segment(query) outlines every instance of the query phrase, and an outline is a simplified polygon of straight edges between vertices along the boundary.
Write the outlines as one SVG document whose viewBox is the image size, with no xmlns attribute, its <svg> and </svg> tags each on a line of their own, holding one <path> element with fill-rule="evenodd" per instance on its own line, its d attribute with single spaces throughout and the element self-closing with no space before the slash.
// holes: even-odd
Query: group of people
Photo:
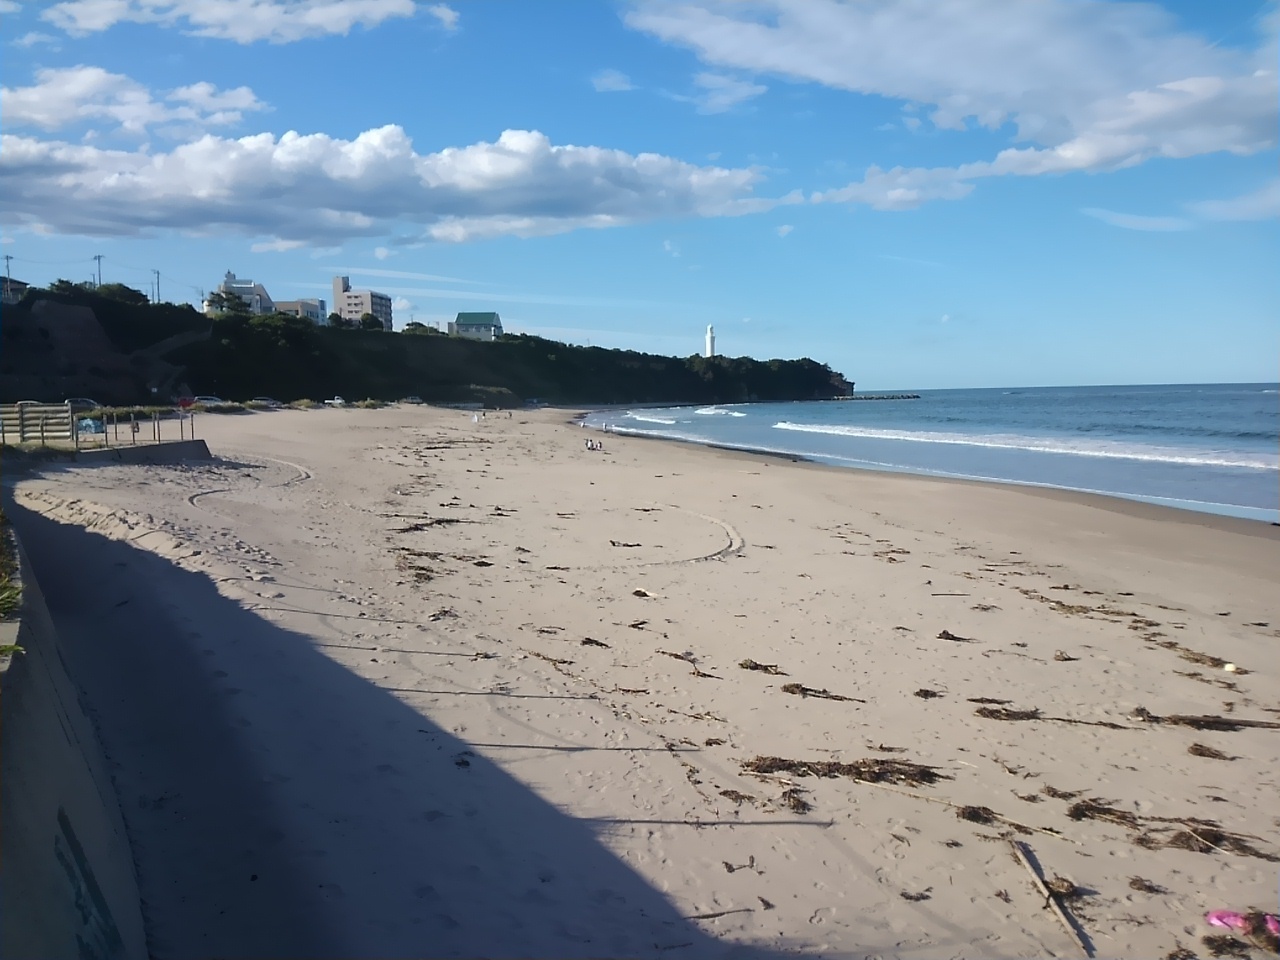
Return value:
<svg viewBox="0 0 1280 960">
<path fill-rule="evenodd" d="M 590 451 L 603 451 L 603 445 L 601 441 L 590 438 L 585 439 L 585 448 Z"/>
</svg>

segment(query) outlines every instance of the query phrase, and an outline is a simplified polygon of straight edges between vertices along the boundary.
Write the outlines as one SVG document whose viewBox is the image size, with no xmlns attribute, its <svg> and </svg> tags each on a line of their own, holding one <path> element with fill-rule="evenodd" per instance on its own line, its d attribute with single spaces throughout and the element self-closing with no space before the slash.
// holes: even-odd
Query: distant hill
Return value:
<svg viewBox="0 0 1280 960">
<path fill-rule="evenodd" d="M 536 398 L 550 403 L 701 403 L 822 399 L 847 395 L 852 388 L 842 375 L 810 359 L 757 361 L 749 358 L 668 357 L 630 351 L 574 346 L 533 336 L 509 335 L 491 343 L 429 333 L 399 333 L 319 327 L 304 319 L 283 315 L 266 317 L 226 314 L 211 321 L 193 310 L 169 305 L 127 304 L 82 291 L 56 299 L 91 307 L 115 350 L 114 357 L 148 357 L 147 346 L 166 340 L 165 364 L 174 367 L 193 392 L 238 400 L 267 395 L 283 401 L 332 397 L 392 400 L 415 394 L 429 401 L 486 403 L 503 407 Z M 20 306 L 7 309 L 2 317 L 6 349 L 13 320 L 46 309 L 33 306 L 48 294 L 33 290 Z M 108 402 L 146 401 L 154 383 L 135 377 L 134 397 L 101 397 Z M 67 395 L 94 393 L 65 386 L 61 395 L 13 398 L 58 400 Z M 44 352 L 45 366 L 66 363 L 58 351 Z M 0 381 L 10 377 L 7 348 Z"/>
</svg>

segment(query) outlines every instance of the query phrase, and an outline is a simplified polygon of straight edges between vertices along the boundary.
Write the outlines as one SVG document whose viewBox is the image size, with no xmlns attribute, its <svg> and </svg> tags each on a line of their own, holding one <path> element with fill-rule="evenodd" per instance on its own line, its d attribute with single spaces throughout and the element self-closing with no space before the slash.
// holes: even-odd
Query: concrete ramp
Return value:
<svg viewBox="0 0 1280 960">
<path fill-rule="evenodd" d="M 212 456 L 204 439 L 132 445 L 123 445 L 94 450 L 82 450 L 75 455 L 78 463 L 126 463 L 169 464 L 189 460 L 210 460 Z"/>
</svg>

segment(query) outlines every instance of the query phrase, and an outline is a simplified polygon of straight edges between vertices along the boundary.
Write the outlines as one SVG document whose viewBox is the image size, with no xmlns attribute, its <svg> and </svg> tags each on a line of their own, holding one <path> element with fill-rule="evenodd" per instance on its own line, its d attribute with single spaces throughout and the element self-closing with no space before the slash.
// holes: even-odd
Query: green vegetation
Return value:
<svg viewBox="0 0 1280 960">
<path fill-rule="evenodd" d="M 10 619 L 15 616 L 21 604 L 21 589 L 18 579 L 18 565 L 16 549 L 8 519 L 0 509 L 0 621 Z M 21 649 L 12 645 L 0 646 L 0 655 L 10 654 Z"/>
<path fill-rule="evenodd" d="M 182 334 L 212 333 L 171 343 L 164 360 L 185 368 L 185 380 L 195 393 L 244 398 L 268 394 L 296 407 L 305 398 L 344 396 L 386 401 L 414 393 L 429 402 L 472 402 L 492 407 L 513 406 L 534 398 L 551 403 L 612 404 L 641 403 L 701 403 L 824 399 L 849 394 L 851 385 L 840 374 L 810 359 L 757 361 L 749 358 L 668 357 L 631 351 L 569 345 L 534 336 L 507 335 L 491 343 L 445 335 L 415 322 L 403 333 L 386 333 L 371 315 L 349 325 L 334 313 L 323 326 L 293 315 L 249 315 L 238 298 L 210 298 L 222 312 L 209 319 L 187 306 L 145 303 L 145 296 L 120 285 L 104 285 L 98 292 L 60 281 L 55 292 L 31 291 L 15 310 L 28 310 L 41 297 L 91 306 L 113 343 L 126 354 Z M 217 408 L 219 413 L 243 410 L 240 404 Z M 149 407 L 128 411 L 150 417 Z"/>
</svg>

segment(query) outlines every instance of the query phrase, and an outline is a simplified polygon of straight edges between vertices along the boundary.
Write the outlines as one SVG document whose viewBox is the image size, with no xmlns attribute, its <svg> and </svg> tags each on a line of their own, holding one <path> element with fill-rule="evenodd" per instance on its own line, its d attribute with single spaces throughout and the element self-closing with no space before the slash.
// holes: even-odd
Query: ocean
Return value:
<svg viewBox="0 0 1280 960">
<path fill-rule="evenodd" d="M 920 399 L 728 404 L 715 406 L 617 409 L 591 413 L 587 425 L 633 435 L 658 437 L 793 456 L 845 467 L 1044 486 L 1088 492 L 1270 522 L 1280 522 L 1280 391 L 1274 384 L 1163 385 L 907 391 L 920 394 Z"/>
</svg>

